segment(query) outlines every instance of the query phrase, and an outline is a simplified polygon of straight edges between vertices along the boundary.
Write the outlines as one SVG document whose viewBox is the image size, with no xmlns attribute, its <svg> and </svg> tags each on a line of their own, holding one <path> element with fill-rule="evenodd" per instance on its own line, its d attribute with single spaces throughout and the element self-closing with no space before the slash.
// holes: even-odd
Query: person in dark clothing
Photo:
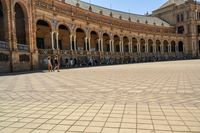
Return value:
<svg viewBox="0 0 200 133">
<path fill-rule="evenodd" d="M 54 70 L 57 69 L 58 72 L 60 72 L 59 69 L 59 63 L 57 55 L 54 60 L 55 65 Z"/>
</svg>

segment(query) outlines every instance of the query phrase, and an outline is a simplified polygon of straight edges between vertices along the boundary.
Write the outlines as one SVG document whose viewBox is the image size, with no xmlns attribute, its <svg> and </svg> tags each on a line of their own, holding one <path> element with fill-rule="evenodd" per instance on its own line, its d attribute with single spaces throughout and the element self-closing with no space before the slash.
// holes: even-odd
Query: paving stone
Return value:
<svg viewBox="0 0 200 133">
<path fill-rule="evenodd" d="M 69 133 L 82 132 L 90 133 L 94 132 L 119 133 L 178 133 L 188 133 L 192 132 L 196 133 L 200 132 L 200 80 L 200 60 L 191 60 L 189 61 L 178 61 L 164 62 L 133 64 L 99 67 L 82 68 L 61 70 L 61 73 L 49 72 L 45 71 L 41 73 L 35 73 L 4 75 L 0 76 L 0 133 L 26 133 L 31 132 L 35 133 L 39 132 L 60 133 L 65 132 Z"/>
</svg>

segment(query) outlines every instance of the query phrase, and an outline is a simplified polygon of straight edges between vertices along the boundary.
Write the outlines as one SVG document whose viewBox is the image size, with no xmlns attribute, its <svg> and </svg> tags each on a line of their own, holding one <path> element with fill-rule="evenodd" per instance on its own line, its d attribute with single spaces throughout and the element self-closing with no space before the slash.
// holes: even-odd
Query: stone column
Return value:
<svg viewBox="0 0 200 133">
<path fill-rule="evenodd" d="M 54 47 L 54 32 L 52 30 L 51 35 L 51 39 L 52 43 L 51 41 L 52 45 L 52 49 L 56 49 Z"/>
<path fill-rule="evenodd" d="M 74 50 L 73 49 L 72 45 L 73 35 L 70 35 L 70 50 Z"/>
<path fill-rule="evenodd" d="M 140 44 L 138 42 L 137 47 L 137 53 L 140 53 Z"/>
<path fill-rule="evenodd" d="M 122 52 L 121 44 L 121 40 L 119 43 L 120 52 Z"/>
<path fill-rule="evenodd" d="M 103 47 L 103 39 L 101 39 L 101 51 L 104 52 Z"/>
<path fill-rule="evenodd" d="M 87 46 L 88 40 L 87 42 L 87 37 L 85 37 L 85 50 L 87 51 L 88 50 Z"/>
<path fill-rule="evenodd" d="M 163 43 L 162 42 L 160 46 L 161 52 L 161 54 L 165 54 L 164 53 Z"/>
<path fill-rule="evenodd" d="M 112 48 L 113 54 L 115 52 L 114 47 L 114 40 L 112 40 Z"/>
<path fill-rule="evenodd" d="M 122 40 L 121 44 L 121 48 L 122 52 L 121 50 L 122 54 L 124 51 L 124 42 Z"/>
<path fill-rule="evenodd" d="M 171 44 L 168 44 L 168 53 L 171 53 Z"/>
<path fill-rule="evenodd" d="M 77 47 L 76 38 L 76 34 L 74 37 L 74 51 L 77 51 Z"/>
<path fill-rule="evenodd" d="M 175 47 L 175 52 L 178 53 L 178 44 L 176 44 Z"/>
<path fill-rule="evenodd" d="M 110 39 L 109 42 L 110 52 L 112 52 L 112 47 L 111 44 L 112 46 L 112 41 Z"/>
<path fill-rule="evenodd" d="M 98 50 L 100 53 L 101 49 L 101 41 L 102 40 L 98 39 Z"/>
<path fill-rule="evenodd" d="M 89 46 L 88 47 L 88 51 L 91 51 L 91 38 L 88 38 L 88 42 Z"/>
<path fill-rule="evenodd" d="M 153 44 L 153 52 L 155 55 L 157 51 L 156 50 L 156 44 Z"/>
<path fill-rule="evenodd" d="M 59 34 L 60 33 L 56 32 L 56 45 L 58 50 L 59 48 L 59 39 L 58 38 Z"/>
<path fill-rule="evenodd" d="M 149 52 L 148 45 L 149 44 L 145 44 L 145 53 L 148 53 Z"/>
<path fill-rule="evenodd" d="M 132 53 L 133 51 L 132 42 L 129 42 L 129 52 Z"/>
</svg>

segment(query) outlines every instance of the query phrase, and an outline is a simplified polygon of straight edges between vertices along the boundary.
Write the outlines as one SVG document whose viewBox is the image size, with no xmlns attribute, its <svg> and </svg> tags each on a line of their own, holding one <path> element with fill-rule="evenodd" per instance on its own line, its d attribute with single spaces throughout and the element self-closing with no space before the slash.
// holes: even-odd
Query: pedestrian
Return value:
<svg viewBox="0 0 200 133">
<path fill-rule="evenodd" d="M 53 70 L 52 69 L 51 57 L 49 55 L 48 60 L 48 70 L 49 72 Z"/>
<path fill-rule="evenodd" d="M 57 55 L 54 60 L 55 65 L 54 70 L 54 72 L 57 68 L 57 72 L 61 72 L 59 70 L 59 63 Z"/>
</svg>

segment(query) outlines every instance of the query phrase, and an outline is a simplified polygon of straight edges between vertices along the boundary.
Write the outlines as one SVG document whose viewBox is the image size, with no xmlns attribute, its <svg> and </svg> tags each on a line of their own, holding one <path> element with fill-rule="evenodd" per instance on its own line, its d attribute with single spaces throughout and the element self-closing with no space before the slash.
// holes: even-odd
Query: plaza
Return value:
<svg viewBox="0 0 200 133">
<path fill-rule="evenodd" d="M 0 133 L 66 133 L 131 133 L 200 133 L 200 60 L 190 60 L 188 61 L 176 61 L 149 63 L 133 64 L 83 68 L 61 70 L 61 72 L 49 72 L 45 71 L 33 73 L 15 73 L 8 75 L 0 75 Z"/>
</svg>

